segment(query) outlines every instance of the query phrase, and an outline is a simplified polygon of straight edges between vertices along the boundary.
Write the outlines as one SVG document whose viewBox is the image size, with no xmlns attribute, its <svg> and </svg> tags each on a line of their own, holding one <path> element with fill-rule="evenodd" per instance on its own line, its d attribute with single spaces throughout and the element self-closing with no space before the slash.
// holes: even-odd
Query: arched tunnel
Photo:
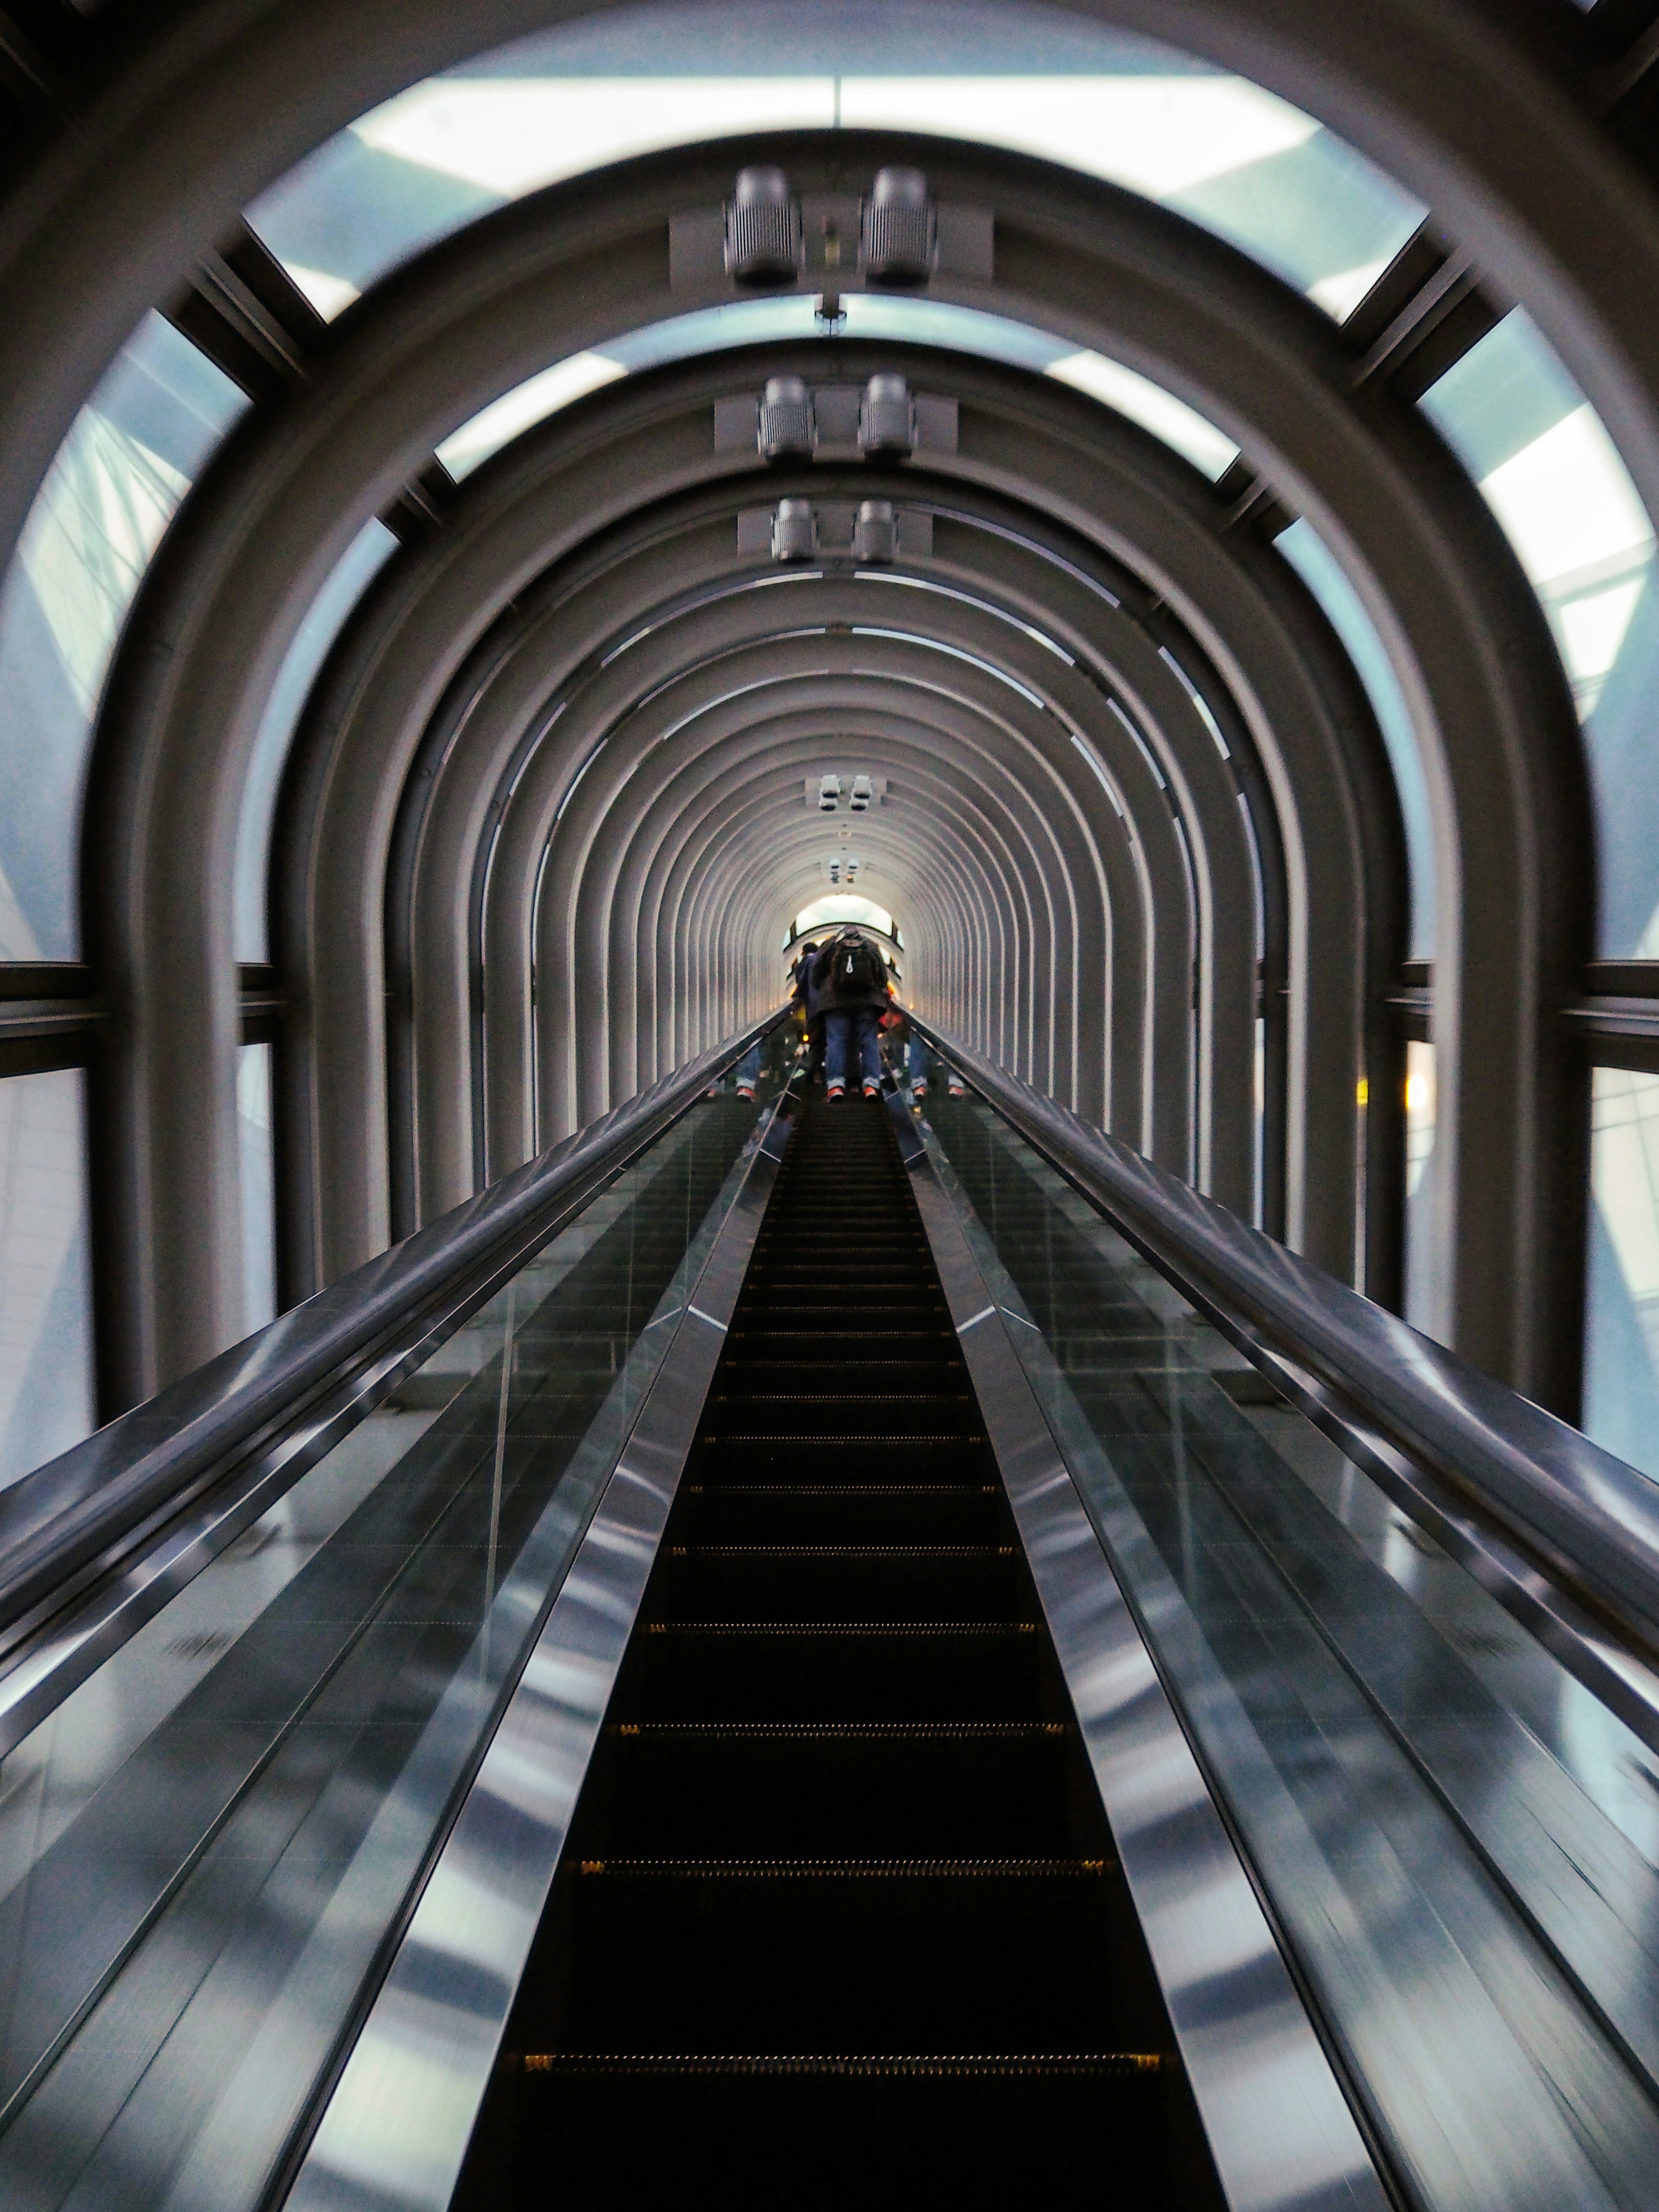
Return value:
<svg viewBox="0 0 1659 2212">
<path fill-rule="evenodd" d="M 1659 743 L 1657 17 L 1648 0 L 1243 6 L 1236 0 L 428 3 L 428 0 L 0 0 L 0 2195 L 33 2206 L 746 2205 L 788 2160 L 804 2205 L 1648 2205 L 1658 2141 L 1651 1929 L 1659 1894 Z M 1053 1774 L 951 1752 L 998 1728 L 1053 1738 Z M 817 949 L 859 930 L 887 981 L 855 1005 Z M 781 1750 L 645 1758 L 652 1729 Z M 960 1868 L 962 1919 L 922 1897 L 920 1868 Z M 1032 1664 L 976 1656 L 1018 1628 Z"/>
</svg>

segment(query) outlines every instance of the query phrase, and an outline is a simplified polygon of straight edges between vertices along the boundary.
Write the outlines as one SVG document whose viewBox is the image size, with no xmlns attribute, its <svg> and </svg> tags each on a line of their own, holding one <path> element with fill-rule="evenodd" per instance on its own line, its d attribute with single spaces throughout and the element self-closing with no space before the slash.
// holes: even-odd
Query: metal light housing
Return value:
<svg viewBox="0 0 1659 2212">
<path fill-rule="evenodd" d="M 859 444 L 866 457 L 908 458 L 915 445 L 915 409 L 910 388 L 903 376 L 891 373 L 877 373 L 867 380 L 860 400 L 859 422 Z"/>
<path fill-rule="evenodd" d="M 793 281 L 802 261 L 802 218 L 785 172 L 775 165 L 748 166 L 738 173 L 732 198 L 726 204 L 724 249 L 726 270 L 736 282 L 747 284 L 781 284 Z"/>
<path fill-rule="evenodd" d="M 811 561 L 817 553 L 817 520 L 811 502 L 800 499 L 785 499 L 780 501 L 774 514 L 772 536 L 772 556 L 775 562 Z"/>
<path fill-rule="evenodd" d="M 924 283 L 933 275 L 937 247 L 937 215 L 927 179 L 922 170 L 891 165 L 878 170 L 860 213 L 860 264 L 866 280 L 881 284 L 914 284 Z"/>
<path fill-rule="evenodd" d="M 795 374 L 780 374 L 767 380 L 758 412 L 757 449 L 770 462 L 811 457 L 816 449 L 817 427 L 811 392 L 803 379 Z"/>
<path fill-rule="evenodd" d="M 854 520 L 853 546 L 855 561 L 873 566 L 890 563 L 897 558 L 898 522 L 892 503 L 884 500 L 866 500 L 860 504 Z"/>
</svg>

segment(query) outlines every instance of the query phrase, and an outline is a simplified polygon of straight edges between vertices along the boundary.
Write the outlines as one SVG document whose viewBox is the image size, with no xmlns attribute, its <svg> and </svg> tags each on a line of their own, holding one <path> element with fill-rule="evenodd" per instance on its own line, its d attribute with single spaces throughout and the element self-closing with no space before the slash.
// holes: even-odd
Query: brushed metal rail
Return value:
<svg viewBox="0 0 1659 2212">
<path fill-rule="evenodd" d="M 419 1367 L 538 1250 L 702 1097 L 708 1085 L 781 1018 L 773 1013 L 315 1297 L 0 1494 L 0 1758 L 7 1753 Z"/>
<path fill-rule="evenodd" d="M 788 1134 L 785 1091 L 715 1241 L 674 1322 L 674 1334 L 581 1543 L 318 2122 L 283 2203 L 291 2212 L 447 2212 L 635 1620 L 723 1346 Z"/>
<path fill-rule="evenodd" d="M 1011 1314 L 996 1301 L 930 1159 L 913 1134 L 908 1165 L 953 1322 L 986 1423 L 1223 2188 L 1236 2212 L 1384 2212 L 1392 2203 L 1237 1850 L 1007 1331 Z"/>
<path fill-rule="evenodd" d="M 1350 1456 L 1567 1668 L 1651 1747 L 1659 1750 L 1659 1485 L 1383 1309 L 952 1038 L 912 1016 L 913 1024 L 1030 1146 L 1273 1382 L 1274 1388 Z"/>
</svg>

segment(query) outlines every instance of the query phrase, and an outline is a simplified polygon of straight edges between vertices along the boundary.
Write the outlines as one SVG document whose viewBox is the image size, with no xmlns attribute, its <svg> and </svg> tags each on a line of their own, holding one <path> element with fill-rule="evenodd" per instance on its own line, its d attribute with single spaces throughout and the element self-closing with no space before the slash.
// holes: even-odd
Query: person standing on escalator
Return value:
<svg viewBox="0 0 1659 2212">
<path fill-rule="evenodd" d="M 885 967 L 878 951 L 856 930 L 846 929 L 839 933 L 819 953 L 811 968 L 809 981 L 809 1009 L 816 1004 L 824 1016 L 826 1072 L 829 1099 L 842 1097 L 855 1066 L 866 1098 L 878 1095 L 883 1067 L 878 1036 L 880 1020 L 890 1000 Z"/>
<path fill-rule="evenodd" d="M 807 940 L 792 968 L 790 978 L 791 1005 L 801 1025 L 804 1041 L 803 1081 L 809 1085 L 822 1066 L 823 1056 L 823 1012 L 814 1013 L 811 973 L 820 948 L 816 940 Z"/>
</svg>

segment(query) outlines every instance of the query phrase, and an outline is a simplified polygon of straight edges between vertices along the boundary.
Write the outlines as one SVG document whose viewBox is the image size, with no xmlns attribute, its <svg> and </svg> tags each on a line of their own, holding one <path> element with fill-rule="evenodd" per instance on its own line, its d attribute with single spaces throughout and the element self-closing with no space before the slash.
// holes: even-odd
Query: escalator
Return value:
<svg viewBox="0 0 1659 2212">
<path fill-rule="evenodd" d="M 30 2212 L 471 2212 L 760 2203 L 1337 2212 L 1651 2212 L 1659 2165 L 1659 1487 L 948 1037 L 929 1036 L 968 1093 L 832 1103 L 805 1095 L 775 1022 L 742 1033 L 0 1496 L 0 2203 Z M 732 1088 L 736 1064 L 761 1040 L 759 1098 Z"/>
<path fill-rule="evenodd" d="M 884 1103 L 817 1101 L 802 1113 L 772 1196 L 458 2197 L 457 2208 L 641 2205 L 817 2207 L 1221 2205 L 1201 2135 Z"/>
</svg>

